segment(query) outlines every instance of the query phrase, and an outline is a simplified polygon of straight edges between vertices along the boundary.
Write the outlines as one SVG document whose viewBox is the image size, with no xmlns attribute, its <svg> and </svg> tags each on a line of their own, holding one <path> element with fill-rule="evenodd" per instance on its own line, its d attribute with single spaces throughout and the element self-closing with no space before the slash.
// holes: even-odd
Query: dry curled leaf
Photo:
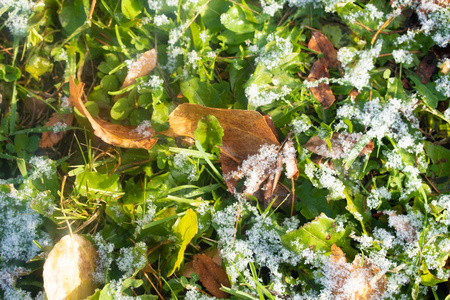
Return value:
<svg viewBox="0 0 450 300">
<path fill-rule="evenodd" d="M 325 140 L 322 139 L 317 136 L 314 136 L 303 146 L 312 152 L 319 155 L 323 157 L 337 159 L 345 157 L 361 138 L 363 134 L 359 133 L 334 133 L 330 141 L 331 145 L 331 150 Z M 365 155 L 371 152 L 374 146 L 372 141 L 368 142 L 359 154 L 359 156 Z"/>
<path fill-rule="evenodd" d="M 210 293 L 214 296 L 218 298 L 229 298 L 229 294 L 221 290 L 220 291 L 220 286 L 231 287 L 230 282 L 226 273 L 224 269 L 219 265 L 213 261 L 210 257 L 205 254 L 194 254 L 193 266 L 196 272 L 199 276 L 200 281 L 202 282 L 203 286 L 207 288 Z"/>
<path fill-rule="evenodd" d="M 149 149 L 156 143 L 157 139 L 152 137 L 155 135 L 155 131 L 149 125 L 145 124 L 138 126 L 127 126 L 118 124 L 114 124 L 103 120 L 97 117 L 93 118 L 85 106 L 82 99 L 83 97 L 83 90 L 84 84 L 82 83 L 77 85 L 71 77 L 70 80 L 70 93 L 69 102 L 73 104 L 89 121 L 94 130 L 94 134 L 100 138 L 105 142 L 112 145 L 125 148 L 138 148 Z"/>
<path fill-rule="evenodd" d="M 95 290 L 100 285 L 94 280 L 93 275 L 95 271 L 96 263 L 98 255 L 96 250 L 92 243 L 79 234 L 64 236 L 53 248 L 50 252 L 45 262 L 43 271 L 44 285 L 46 295 L 49 300 L 74 300 L 83 299 L 93 294 Z"/>
<path fill-rule="evenodd" d="M 322 33 L 318 31 L 312 31 L 312 36 L 308 44 L 308 48 L 320 53 L 322 53 L 325 55 L 323 57 L 325 65 L 328 67 L 336 68 L 340 66 L 340 63 L 337 57 L 337 51 L 327 37 Z"/>
<path fill-rule="evenodd" d="M 136 82 L 136 78 L 144 76 L 148 74 L 155 68 L 157 60 L 157 49 L 152 49 L 147 51 L 140 56 L 131 66 L 123 83 L 121 89 L 122 89 Z"/>
<path fill-rule="evenodd" d="M 329 108 L 335 101 L 335 97 L 330 87 L 327 83 L 318 83 L 317 86 L 310 87 L 311 92 L 323 107 L 325 109 Z M 311 69 L 311 71 L 307 79 L 312 82 L 316 81 L 322 78 L 329 78 L 329 75 L 324 58 L 321 58 L 314 63 Z"/>
<path fill-rule="evenodd" d="M 52 147 L 58 143 L 64 136 L 66 132 L 64 131 L 52 131 L 48 132 L 43 132 L 39 145 L 40 148 Z M 74 118 L 73 113 L 67 114 L 62 115 L 62 119 L 55 111 L 44 126 L 47 127 L 58 125 L 59 122 L 63 126 L 71 126 Z"/>
<path fill-rule="evenodd" d="M 334 244 L 331 249 L 332 253 L 330 260 L 328 272 L 326 272 L 327 283 L 329 286 L 334 296 L 338 299 L 372 300 L 380 299 L 386 289 L 387 282 L 385 274 L 380 273 L 380 270 L 369 258 L 365 257 L 363 263 L 358 255 L 351 264 L 346 262 L 345 255 L 341 249 Z"/>
<path fill-rule="evenodd" d="M 157 49 L 152 49 L 145 52 L 133 63 L 128 71 L 127 75 L 121 87 L 123 89 L 135 83 L 137 78 L 147 75 L 155 68 L 157 61 Z M 124 97 L 129 93 L 127 92 L 122 94 L 114 96 L 114 103 L 120 98 Z"/>
</svg>

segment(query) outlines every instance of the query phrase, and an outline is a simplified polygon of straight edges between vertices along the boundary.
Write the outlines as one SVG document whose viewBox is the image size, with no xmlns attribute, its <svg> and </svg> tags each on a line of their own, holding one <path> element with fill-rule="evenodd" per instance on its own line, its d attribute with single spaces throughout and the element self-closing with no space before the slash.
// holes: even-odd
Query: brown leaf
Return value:
<svg viewBox="0 0 450 300">
<path fill-rule="evenodd" d="M 221 290 L 220 291 L 220 286 L 231 287 L 228 277 L 224 269 L 219 265 L 212 260 L 208 255 L 204 254 L 194 254 L 193 266 L 196 272 L 199 276 L 199 278 L 205 288 L 214 296 L 218 298 L 229 298 L 229 294 Z"/>
<path fill-rule="evenodd" d="M 224 131 L 224 135 L 222 139 L 222 145 L 221 149 L 239 163 L 250 155 L 257 153 L 260 147 L 265 144 L 274 145 L 279 145 L 279 142 L 264 118 L 261 114 L 255 111 L 238 110 L 234 110 L 204 107 L 204 106 L 184 103 L 178 106 L 171 114 L 169 118 L 170 129 L 162 133 L 173 137 L 180 136 L 186 136 L 194 138 L 194 132 L 198 126 L 198 121 L 207 115 L 212 115 L 216 117 Z"/>
<path fill-rule="evenodd" d="M 398 215 L 393 211 L 384 211 L 384 215 L 385 214 L 389 215 L 389 225 L 395 228 L 397 232 L 397 236 L 406 241 L 410 243 L 414 243 L 417 239 L 416 230 L 410 222 L 410 221 L 407 216 L 403 215 Z"/>
<path fill-rule="evenodd" d="M 380 299 L 386 289 L 387 282 L 385 274 L 381 274 L 379 269 L 369 258 L 365 257 L 363 263 L 361 263 L 361 258 L 357 255 L 352 264 L 346 262 L 345 255 L 341 249 L 335 245 L 333 245 L 330 260 L 329 269 L 326 275 L 333 294 L 337 299 L 371 300 Z"/>
<path fill-rule="evenodd" d="M 424 85 L 430 81 L 431 77 L 436 69 L 436 63 L 435 56 L 431 51 L 429 54 L 424 57 L 420 63 L 416 72 L 416 74 L 420 76 L 422 80 L 421 81 Z"/>
<path fill-rule="evenodd" d="M 214 262 L 218 265 L 222 265 L 222 258 L 221 258 L 219 250 L 216 248 L 211 248 L 203 252 L 203 253 L 209 257 L 211 257 Z M 192 274 L 192 273 L 196 272 L 193 265 L 193 261 L 189 261 L 184 264 L 183 273 L 182 275 L 188 278 L 190 278 Z"/>
<path fill-rule="evenodd" d="M 65 131 L 61 131 L 57 132 L 49 131 L 51 132 L 44 132 L 42 135 L 39 145 L 40 148 L 52 147 L 55 145 L 62 139 L 66 132 Z M 65 124 L 67 126 L 71 126 L 73 121 L 73 113 L 69 114 L 64 114 L 62 119 L 55 111 L 44 126 L 47 127 L 53 126 L 59 123 Z"/>
<path fill-rule="evenodd" d="M 331 152 L 326 141 L 322 139 L 317 136 L 314 136 L 305 144 L 303 146 L 312 152 L 319 155 L 323 157 L 337 159 L 344 157 L 347 155 L 360 139 L 363 135 L 360 133 L 334 133 L 331 139 Z M 360 156 L 365 155 L 371 152 L 374 146 L 372 141 L 368 142 L 362 150 L 359 155 Z"/>
<path fill-rule="evenodd" d="M 121 87 L 123 89 L 135 83 L 137 78 L 147 75 L 155 68 L 157 61 L 157 49 L 152 49 L 145 52 L 133 63 L 128 71 L 127 75 Z M 120 98 L 125 97 L 129 92 L 122 94 L 114 96 L 114 103 Z"/>
<path fill-rule="evenodd" d="M 170 129 L 162 134 L 173 136 L 187 136 L 192 138 L 200 119 L 207 115 L 212 115 L 216 117 L 224 131 L 221 149 L 219 156 L 225 181 L 230 191 L 234 193 L 237 182 L 253 171 L 257 176 L 253 177 L 250 183 L 244 185 L 244 194 L 251 195 L 256 194 L 262 185 L 268 192 L 262 197 L 257 194 L 259 200 L 267 201 L 277 189 L 277 183 L 282 170 L 283 163 L 280 167 L 279 159 L 284 158 L 271 119 L 266 117 L 255 111 L 235 110 L 212 108 L 190 104 L 182 104 L 173 111 L 169 118 Z M 290 169 L 289 177 L 298 176 L 295 148 L 288 142 L 286 147 L 291 146 L 289 159 L 282 160 Z M 266 154 L 260 153 L 262 149 L 266 149 Z M 247 161 L 255 159 L 256 163 Z"/>
<path fill-rule="evenodd" d="M 335 101 L 335 97 L 330 87 L 327 83 L 320 83 L 315 87 L 310 87 L 310 89 L 315 98 L 318 100 L 323 107 L 325 109 L 329 108 Z M 326 65 L 326 61 L 322 58 L 314 63 L 311 69 L 311 71 L 308 77 L 309 81 L 313 82 L 321 78 L 329 78 L 329 74 Z"/>
<path fill-rule="evenodd" d="M 122 89 L 130 85 L 135 83 L 137 78 L 144 76 L 148 74 L 155 68 L 157 60 L 157 49 L 152 49 L 145 52 L 138 58 L 136 62 L 134 62 L 129 70 L 121 88 Z"/>
<path fill-rule="evenodd" d="M 82 83 L 77 85 L 71 77 L 70 79 L 70 95 L 69 100 L 89 121 L 94 130 L 94 134 L 100 138 L 105 142 L 119 147 L 128 148 L 138 148 L 149 149 L 156 143 L 157 139 L 152 137 L 155 135 L 155 131 L 149 126 L 128 126 L 110 123 L 99 118 L 93 118 L 85 106 L 82 99 L 83 95 L 83 90 L 84 84 Z"/>
<path fill-rule="evenodd" d="M 337 51 L 329 40 L 325 35 L 318 31 L 312 31 L 312 36 L 308 44 L 308 48 L 320 53 L 324 54 L 323 58 L 327 67 L 337 68 L 341 64 L 337 58 Z"/>
</svg>

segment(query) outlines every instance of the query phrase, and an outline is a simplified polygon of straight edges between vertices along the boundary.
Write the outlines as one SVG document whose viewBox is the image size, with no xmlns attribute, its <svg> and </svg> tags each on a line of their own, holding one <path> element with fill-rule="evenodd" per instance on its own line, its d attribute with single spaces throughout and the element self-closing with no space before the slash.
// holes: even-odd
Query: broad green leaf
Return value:
<svg viewBox="0 0 450 300">
<path fill-rule="evenodd" d="M 229 9 L 229 3 L 225 1 L 221 0 L 211 0 L 206 7 L 201 13 L 202 20 L 206 27 L 212 32 L 218 32 L 221 28 L 222 25 L 219 17 Z"/>
<path fill-rule="evenodd" d="M 177 269 L 179 269 L 184 258 L 184 253 L 187 246 L 198 231 L 197 219 L 197 215 L 192 209 L 188 209 L 183 217 L 179 221 L 179 222 L 174 225 L 173 232 L 177 238 L 179 242 L 179 247 L 177 251 L 176 259 L 174 263 L 173 268 L 169 271 L 167 276 L 171 276 Z"/>
<path fill-rule="evenodd" d="M 223 25 L 228 29 L 236 33 L 241 34 L 250 33 L 255 31 L 259 26 L 254 23 L 249 21 L 245 13 L 241 7 L 234 5 L 224 14 L 221 15 L 220 19 Z"/>
<path fill-rule="evenodd" d="M 207 115 L 202 118 L 198 123 L 197 129 L 194 131 L 194 135 L 195 139 L 199 141 L 204 149 L 207 151 L 218 155 L 220 150 L 217 146 L 222 146 L 222 139 L 224 132 L 217 119 L 217 118 L 211 115 Z"/>
<path fill-rule="evenodd" d="M 53 65 L 47 58 L 41 56 L 33 55 L 27 62 L 27 66 L 26 64 L 25 70 L 36 79 L 39 79 L 39 77 L 46 73 L 50 71 Z"/>
<path fill-rule="evenodd" d="M 151 124 L 154 129 L 158 132 L 166 130 L 169 126 L 167 122 L 168 122 L 169 114 L 169 105 L 171 104 L 165 103 L 161 103 L 157 104 L 153 104 L 153 113 L 151 117 Z"/>
<path fill-rule="evenodd" d="M 87 17 L 84 6 L 83 0 L 65 0 L 63 2 L 61 11 L 58 15 L 59 20 L 63 28 L 64 33 L 69 37 L 77 29 L 85 23 L 87 19 Z"/>
<path fill-rule="evenodd" d="M 143 8 L 141 1 L 137 0 L 121 0 L 121 10 L 125 17 L 131 20 L 136 18 L 141 12 Z"/>
<path fill-rule="evenodd" d="M 440 283 L 449 281 L 448 280 L 448 278 L 442 279 L 439 278 L 435 276 L 427 269 L 421 276 L 421 284 L 423 284 L 425 286 L 434 286 Z"/>
<path fill-rule="evenodd" d="M 12 82 L 20 78 L 22 74 L 19 68 L 8 65 L 0 64 L 0 79 L 5 81 L 8 82 Z"/>
<path fill-rule="evenodd" d="M 321 214 L 325 214 L 331 217 L 333 210 L 333 208 L 337 202 L 333 201 L 327 202 L 327 196 L 329 193 L 329 191 L 325 189 L 318 189 L 312 186 L 311 181 L 305 181 L 300 187 L 296 188 L 296 194 L 301 200 L 298 204 L 301 213 L 305 218 L 309 220 L 313 219 Z"/>
<path fill-rule="evenodd" d="M 335 221 L 322 213 L 314 220 L 304 225 L 296 231 L 293 231 L 281 236 L 281 240 L 285 246 L 297 253 L 301 253 L 304 249 L 309 248 L 315 251 L 323 251 L 326 253 L 331 253 L 331 246 L 334 244 L 342 248 L 345 253 L 352 255 L 355 251 L 350 246 L 350 240 L 349 236 L 350 232 L 350 228 L 346 228 L 345 230 L 340 230 L 335 223 Z"/>
<path fill-rule="evenodd" d="M 203 82 L 198 78 L 195 77 L 181 83 L 180 88 L 182 93 L 189 101 L 189 103 L 202 105 L 210 107 L 225 108 L 227 103 L 229 102 L 229 97 L 227 97 L 229 90 L 229 84 L 225 82 L 210 84 Z"/>
<path fill-rule="evenodd" d="M 117 121 L 124 120 L 126 119 L 134 108 L 134 101 L 133 101 L 128 97 L 122 97 L 117 100 L 117 101 L 113 106 L 110 112 L 112 118 Z"/>
<path fill-rule="evenodd" d="M 434 109 L 436 108 L 439 100 L 443 100 L 446 99 L 443 95 L 436 90 L 434 85 L 431 83 L 424 84 L 421 82 L 421 78 L 417 75 L 413 73 L 409 73 L 408 76 L 412 81 L 414 85 L 414 87 L 423 97 L 425 104 L 431 108 Z"/>
<path fill-rule="evenodd" d="M 87 196 L 88 194 L 92 194 L 100 196 L 103 195 L 111 196 L 120 194 L 122 190 L 119 181 L 119 175 L 117 174 L 108 175 L 95 172 L 91 172 L 86 170 L 84 173 L 81 173 L 76 176 L 75 186 L 78 187 L 79 191 L 82 196 Z"/>
<path fill-rule="evenodd" d="M 450 176 L 450 150 L 442 146 L 438 145 L 434 145 L 431 143 L 427 141 L 425 141 L 425 149 L 426 153 L 431 159 L 433 163 L 437 166 L 438 170 L 436 173 L 436 177 L 441 177 Z"/>
</svg>

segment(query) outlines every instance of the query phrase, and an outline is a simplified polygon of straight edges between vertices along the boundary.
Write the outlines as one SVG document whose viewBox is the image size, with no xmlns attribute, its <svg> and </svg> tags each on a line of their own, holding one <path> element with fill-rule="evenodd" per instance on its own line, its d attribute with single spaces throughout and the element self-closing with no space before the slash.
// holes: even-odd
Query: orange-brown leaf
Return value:
<svg viewBox="0 0 450 300">
<path fill-rule="evenodd" d="M 313 31 L 312 36 L 308 44 L 308 48 L 313 50 L 324 54 L 323 58 L 327 67 L 337 68 L 340 64 L 337 58 L 337 52 L 333 45 L 325 35 L 318 31 Z"/>
<path fill-rule="evenodd" d="M 229 298 L 229 294 L 219 289 L 222 286 L 231 287 L 228 277 L 224 269 L 219 265 L 213 261 L 210 257 L 205 254 L 194 254 L 193 266 L 196 272 L 199 276 L 199 278 L 205 288 L 214 296 L 218 298 Z"/>
<path fill-rule="evenodd" d="M 129 70 L 121 88 L 122 89 L 136 82 L 136 78 L 147 75 L 155 68 L 157 60 L 157 49 L 152 49 L 145 52 L 138 58 L 136 62 L 134 62 Z"/>
<path fill-rule="evenodd" d="M 257 153 L 262 144 L 279 145 L 278 140 L 267 123 L 265 117 L 256 111 L 234 110 L 204 107 L 205 106 L 190 104 L 181 104 L 172 112 L 169 118 L 170 129 L 163 133 L 172 136 L 186 136 L 194 138 L 194 132 L 198 126 L 198 121 L 207 115 L 212 115 L 216 117 L 224 131 L 221 149 L 238 162 L 240 162 L 249 156 Z"/>
<path fill-rule="evenodd" d="M 360 133 L 334 133 L 331 139 L 331 152 L 326 141 L 322 139 L 317 136 L 314 136 L 303 146 L 312 152 L 319 155 L 323 157 L 337 159 L 345 157 L 356 144 L 360 139 L 363 135 Z M 372 141 L 368 142 L 362 150 L 359 155 L 360 156 L 365 155 L 371 152 L 374 146 Z"/>
<path fill-rule="evenodd" d="M 311 92 L 324 108 L 325 109 L 329 108 L 335 101 L 335 97 L 330 87 L 327 83 L 320 83 L 315 87 L 310 87 Z M 313 82 L 321 78 L 328 78 L 329 74 L 326 65 L 326 61 L 322 58 L 314 63 L 311 69 L 311 71 L 308 77 L 308 80 Z"/>
<path fill-rule="evenodd" d="M 64 131 L 55 132 L 51 131 L 52 132 L 44 132 L 42 135 L 39 145 L 40 148 L 52 147 L 58 143 L 63 137 L 66 132 Z M 71 126 L 73 121 L 73 114 L 64 114 L 62 119 L 55 111 L 44 126 L 47 127 L 53 126 L 60 122 L 66 125 L 67 126 Z"/>
<path fill-rule="evenodd" d="M 69 100 L 89 121 L 94 130 L 94 134 L 100 138 L 105 142 L 119 147 L 128 148 L 138 148 L 149 149 L 156 143 L 157 139 L 152 137 L 155 135 L 155 131 L 150 127 L 139 128 L 135 126 L 128 126 L 110 123 L 99 118 L 93 118 L 85 106 L 82 99 L 83 95 L 83 90 L 84 84 L 82 83 L 77 85 L 71 77 L 70 82 L 70 95 Z"/>
<path fill-rule="evenodd" d="M 369 258 L 365 257 L 363 264 L 359 256 L 355 257 L 353 263 L 346 263 L 345 255 L 341 249 L 334 244 L 332 247 L 332 254 L 330 258 L 329 271 L 327 276 L 330 281 L 331 290 L 334 296 L 339 299 L 349 299 L 364 300 L 379 299 L 383 294 L 386 289 L 387 282 L 386 279 L 386 275 L 379 273 L 381 271 Z"/>
</svg>

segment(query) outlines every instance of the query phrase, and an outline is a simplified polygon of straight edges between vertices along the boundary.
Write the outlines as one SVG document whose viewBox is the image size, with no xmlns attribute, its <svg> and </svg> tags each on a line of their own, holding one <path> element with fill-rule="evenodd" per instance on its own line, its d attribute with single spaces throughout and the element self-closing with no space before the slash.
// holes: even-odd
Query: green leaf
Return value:
<svg viewBox="0 0 450 300">
<path fill-rule="evenodd" d="M 143 9 L 143 7 L 140 1 L 138 0 L 122 0 L 121 3 L 121 10 L 125 17 L 131 20 L 136 18 L 140 13 Z"/>
<path fill-rule="evenodd" d="M 332 201 L 328 202 L 327 197 L 329 191 L 325 189 L 318 189 L 312 186 L 311 181 L 306 181 L 298 188 L 296 188 L 296 194 L 301 200 L 298 204 L 301 213 L 305 218 L 309 220 L 313 219 L 323 213 L 331 217 L 336 201 Z"/>
<path fill-rule="evenodd" d="M 350 240 L 349 236 L 351 228 L 340 231 L 334 220 L 322 213 L 321 215 L 311 222 L 304 225 L 296 231 L 293 231 L 281 236 L 281 238 L 283 245 L 297 253 L 301 253 L 304 249 L 309 248 L 315 251 L 325 251 L 325 253 L 331 253 L 331 246 L 335 244 L 344 250 L 344 252 L 351 255 L 356 252 L 350 246 Z"/>
<path fill-rule="evenodd" d="M 180 88 L 182 93 L 189 101 L 189 103 L 194 104 L 204 105 L 209 107 L 224 108 L 229 101 L 228 93 L 229 91 L 229 84 L 225 82 L 217 83 L 211 85 L 205 82 L 200 81 L 200 78 L 195 77 L 181 83 Z"/>
<path fill-rule="evenodd" d="M 79 188 L 79 193 L 83 196 L 87 196 L 88 194 L 92 194 L 100 196 L 103 195 L 111 196 L 121 194 L 122 190 L 119 181 L 119 175 L 117 174 L 108 175 L 95 172 L 86 171 L 77 175 L 75 185 Z"/>
<path fill-rule="evenodd" d="M 26 71 L 36 79 L 39 79 L 39 77 L 46 73 L 50 71 L 53 65 L 47 58 L 41 56 L 33 55 L 27 62 L 27 64 L 25 68 Z"/>
<path fill-rule="evenodd" d="M 441 177 L 450 176 L 450 150 L 442 146 L 438 145 L 434 145 L 431 143 L 427 141 L 425 141 L 425 149 L 426 153 L 431 159 L 433 163 L 433 164 L 437 166 L 438 170 L 436 173 L 436 177 Z"/>
<path fill-rule="evenodd" d="M 62 5 L 61 11 L 58 15 L 59 20 L 63 28 L 63 32 L 69 37 L 77 29 L 85 23 L 87 19 L 87 17 L 84 6 L 83 0 L 65 0 Z"/>
<path fill-rule="evenodd" d="M 162 103 L 158 104 L 154 104 L 153 107 L 153 113 L 151 119 L 151 124 L 154 129 L 158 132 L 162 131 L 167 130 L 169 126 L 168 122 L 169 114 L 169 105 L 171 104 L 165 103 Z"/>
<path fill-rule="evenodd" d="M 412 81 L 414 85 L 414 87 L 423 97 L 423 99 L 426 105 L 433 109 L 435 109 L 439 100 L 445 100 L 446 98 L 440 93 L 436 90 L 434 85 L 431 83 L 424 84 L 421 82 L 421 78 L 416 74 L 412 73 L 409 73 L 408 76 Z"/>
<path fill-rule="evenodd" d="M 184 258 L 184 253 L 187 246 L 198 231 L 197 219 L 197 215 L 192 209 L 188 209 L 183 217 L 179 221 L 179 222 L 174 225 L 173 232 L 176 236 L 179 242 L 179 249 L 177 250 L 176 259 L 173 266 L 169 272 L 167 276 L 171 276 L 177 269 L 179 269 Z"/>
<path fill-rule="evenodd" d="M 421 284 L 423 284 L 425 286 L 434 286 L 437 284 L 448 281 L 448 278 L 442 279 L 439 278 L 435 276 L 427 269 L 426 272 L 425 270 L 421 276 Z"/>
<path fill-rule="evenodd" d="M 126 119 L 134 108 L 134 101 L 133 101 L 128 97 L 122 97 L 117 100 L 117 101 L 113 106 L 110 112 L 112 118 L 117 121 L 124 120 Z"/>
<path fill-rule="evenodd" d="M 224 132 L 217 118 L 211 115 L 208 115 L 199 120 L 197 128 L 194 132 L 195 139 L 199 141 L 204 149 L 209 152 L 218 155 L 220 150 L 217 146 L 222 146 L 222 139 Z"/>
<path fill-rule="evenodd" d="M 225 27 L 229 30 L 239 34 L 251 33 L 255 31 L 259 27 L 254 23 L 249 21 L 245 13 L 240 6 L 234 5 L 224 14 L 221 15 L 220 20 Z"/>
<path fill-rule="evenodd" d="M 5 81 L 8 82 L 12 82 L 19 79 L 20 78 L 22 74 L 19 68 L 8 65 L 0 64 L 0 79 Z"/>
</svg>

